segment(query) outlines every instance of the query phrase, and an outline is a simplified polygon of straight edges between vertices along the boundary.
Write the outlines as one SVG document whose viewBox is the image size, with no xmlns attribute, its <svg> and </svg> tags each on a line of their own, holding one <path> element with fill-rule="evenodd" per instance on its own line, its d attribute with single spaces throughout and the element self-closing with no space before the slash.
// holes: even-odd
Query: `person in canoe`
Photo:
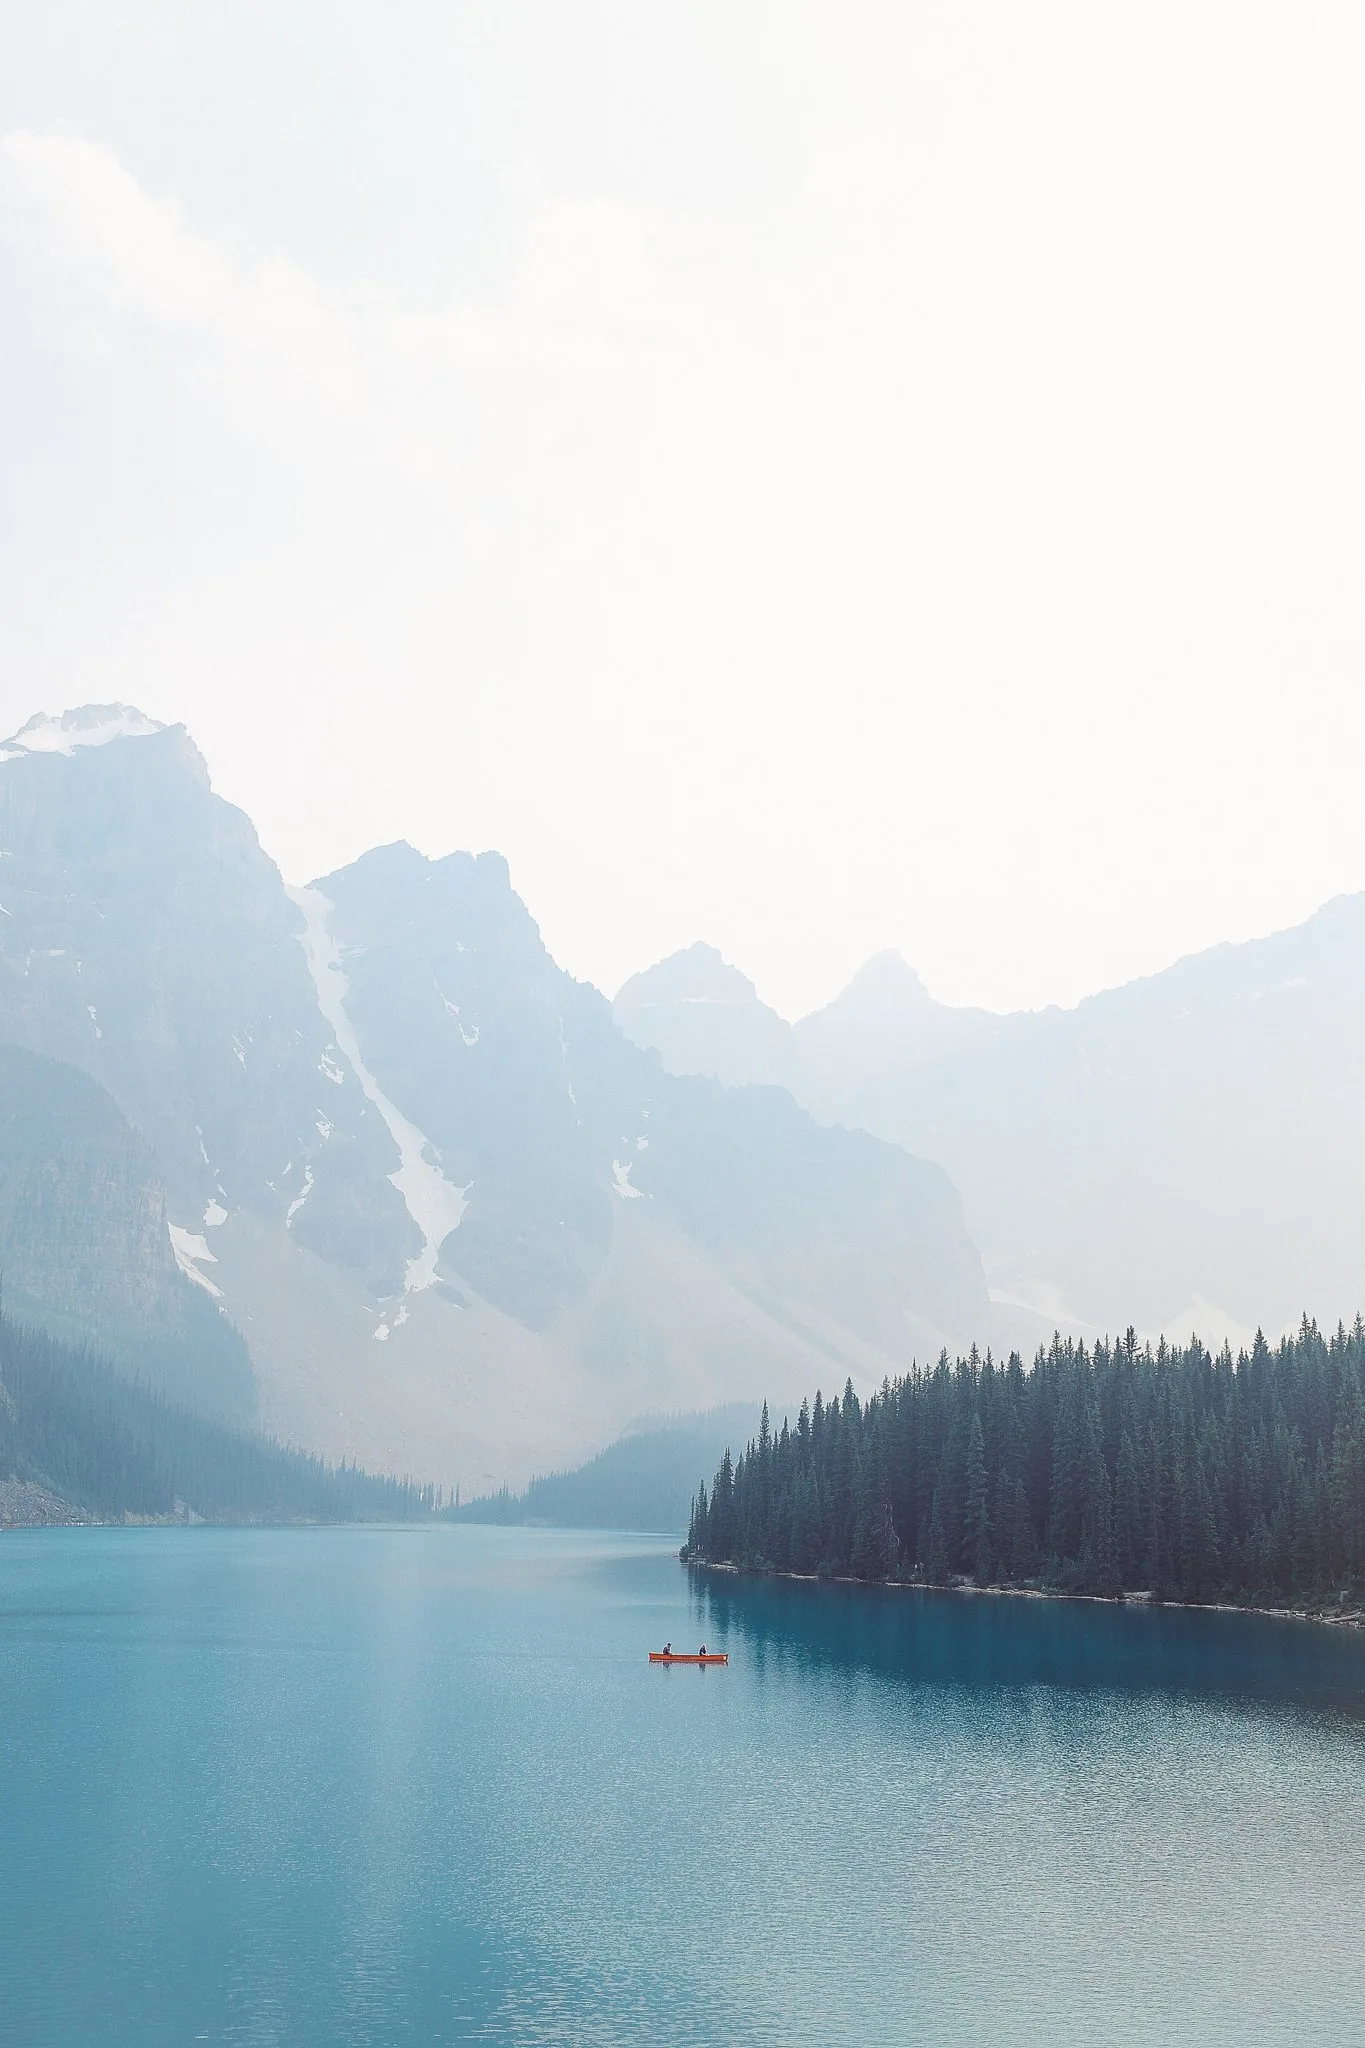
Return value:
<svg viewBox="0 0 1365 2048">
<path fill-rule="evenodd" d="M 699 1655 L 705 1657 L 707 1653 L 706 1646 L 704 1643 L 700 1647 Z"/>
<path fill-rule="evenodd" d="M 667 1641 L 664 1646 L 663 1653 L 664 1656 L 671 1656 L 672 1652 L 671 1647 L 671 1641 Z"/>
</svg>

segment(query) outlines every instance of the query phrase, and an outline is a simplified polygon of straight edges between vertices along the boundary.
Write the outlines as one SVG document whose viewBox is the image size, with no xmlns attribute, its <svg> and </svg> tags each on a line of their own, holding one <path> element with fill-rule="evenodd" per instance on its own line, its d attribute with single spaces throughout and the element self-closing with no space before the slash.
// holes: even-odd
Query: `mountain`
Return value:
<svg viewBox="0 0 1365 2048">
<path fill-rule="evenodd" d="M 849 1071 L 857 1072 L 860 1086 L 874 1086 L 892 1075 L 950 1058 L 991 1041 L 1002 1028 L 1002 1020 L 985 1010 L 944 1006 L 932 999 L 916 971 L 894 950 L 870 958 L 834 1002 L 791 1026 L 796 1064 L 812 1089 L 824 1075 L 843 1105 Z"/>
<path fill-rule="evenodd" d="M 535 1477 L 522 1494 L 500 1493 L 447 1510 L 450 1519 L 489 1523 L 685 1532 L 691 1515 L 699 1475 L 714 1471 L 727 1447 L 739 1458 L 746 1443 L 759 1434 L 760 1409 L 750 1404 L 733 1404 L 704 1413 L 639 1425 L 578 1468 Z"/>
<path fill-rule="evenodd" d="M 789 1085 L 796 1071 L 791 1027 L 784 1018 L 760 1001 L 753 983 L 709 945 L 698 943 L 625 982 L 613 1005 L 616 1023 L 632 1042 L 656 1049 L 670 1074 L 708 1076 L 734 1088 L 751 1084 Z"/>
<path fill-rule="evenodd" d="M 1218 947 L 1069 1009 L 999 1016 L 936 1004 L 897 955 L 873 960 L 834 1004 L 789 1028 L 780 1071 L 796 1096 L 821 1119 L 867 1130 L 944 1166 L 961 1192 L 968 1225 L 981 1249 L 992 1292 L 996 1338 L 1030 1340 L 1054 1325 L 1081 1332 L 1127 1325 L 1185 1338 L 1193 1327 L 1212 1343 L 1294 1326 L 1308 1300 L 1349 1321 L 1365 1300 L 1365 1193 L 1357 1165 L 1365 1150 L 1365 895 L 1334 901 L 1303 925 L 1262 940 Z M 640 987 L 663 969 L 637 978 L 616 1013 L 623 1026 L 640 1035 Z M 677 955 L 665 984 L 680 996 Z M 715 1056 L 693 1047 L 698 1067 Z"/>
<path fill-rule="evenodd" d="M 247 1521 L 398 1519 L 424 1515 L 439 1505 L 428 1489 L 354 1470 L 330 1470 L 321 1461 L 178 1406 L 82 1347 L 74 1348 L 5 1316 L 0 1316 L 0 1527 L 22 1522 L 144 1519 Z"/>
<path fill-rule="evenodd" d="M 75 1067 L 0 1044 L 0 1264 L 6 1309 L 22 1320 L 40 1321 L 53 1334 L 92 1344 L 105 1358 L 184 1404 L 246 1424 L 255 1416 L 255 1389 L 247 1347 L 204 1288 L 182 1272 L 168 1225 L 164 1187 L 153 1158 L 109 1094 Z"/>
<path fill-rule="evenodd" d="M 170 1215 L 188 1268 L 212 1262 L 183 1249 L 249 1194 L 265 1214 L 286 1217 L 320 1119 L 336 1135 L 302 1237 L 324 1253 L 363 1264 L 377 1283 L 396 1277 L 412 1233 L 401 1197 L 383 1178 L 397 1157 L 354 1076 L 328 1052 L 331 1041 L 298 940 L 299 920 L 247 817 L 212 794 L 206 766 L 182 727 L 162 728 L 123 707 L 103 706 L 27 726 L 0 753 L 0 1037 L 83 1069 L 112 1095 L 148 1146 L 165 1178 Z"/>
<path fill-rule="evenodd" d="M 186 731 L 107 705 L 31 723 L 0 751 L 0 1046 L 56 1060 L 99 1090 L 139 1144 L 148 1218 L 162 1214 L 179 1274 L 250 1354 L 252 1411 L 262 1428 L 312 1449 L 476 1491 L 594 1451 L 642 1409 L 685 1410 L 854 1377 L 864 1385 L 979 1328 L 986 1301 L 980 1264 L 947 1175 L 879 1140 L 820 1127 L 783 1092 L 673 1076 L 617 1029 L 607 1000 L 557 968 L 496 853 L 428 860 L 405 844 L 377 849 L 307 888 L 288 890 L 245 816 L 219 798 Z M 30 1286 L 24 1307 L 56 1315 Z"/>
</svg>

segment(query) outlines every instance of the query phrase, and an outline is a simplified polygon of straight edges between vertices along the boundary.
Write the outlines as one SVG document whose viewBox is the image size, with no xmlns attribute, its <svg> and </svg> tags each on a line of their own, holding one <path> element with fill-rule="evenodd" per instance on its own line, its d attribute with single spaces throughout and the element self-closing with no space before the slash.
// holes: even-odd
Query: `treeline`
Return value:
<svg viewBox="0 0 1365 2048">
<path fill-rule="evenodd" d="M 431 1488 L 368 1474 L 352 1466 L 330 1467 L 319 1459 L 172 1406 L 162 1395 L 113 1371 L 97 1357 L 0 1315 L 0 1477 L 30 1480 L 97 1518 L 171 1516 L 181 1504 L 207 1521 L 330 1521 L 407 1519 L 429 1513 L 440 1504 Z"/>
<path fill-rule="evenodd" d="M 728 1439 L 754 1428 L 759 1416 L 752 1404 L 733 1404 L 724 1408 L 681 1418 L 621 1438 L 580 1467 L 533 1478 L 521 1495 L 506 1489 L 450 1508 L 449 1519 L 469 1522 L 680 1532 L 688 1523 L 697 1471 L 717 1459 Z"/>
<path fill-rule="evenodd" d="M 696 1495 L 685 1558 L 762 1569 L 944 1585 L 964 1576 L 981 1586 L 1029 1584 L 1105 1596 L 1141 1590 L 1168 1601 L 1316 1601 L 1365 1589 L 1365 1326 L 1360 1318 L 1328 1339 L 1307 1319 L 1273 1350 L 1259 1334 L 1250 1352 L 1139 1346 L 1131 1332 L 1118 1343 L 1055 1341 L 1026 1369 L 1017 1354 L 1002 1364 L 976 1354 L 889 1382 L 864 1405 L 847 1384 L 841 1399 L 803 1404 L 796 1423 L 772 1434 L 765 1405 L 760 1432 L 735 1464 L 727 1450 L 712 1486 Z"/>
</svg>

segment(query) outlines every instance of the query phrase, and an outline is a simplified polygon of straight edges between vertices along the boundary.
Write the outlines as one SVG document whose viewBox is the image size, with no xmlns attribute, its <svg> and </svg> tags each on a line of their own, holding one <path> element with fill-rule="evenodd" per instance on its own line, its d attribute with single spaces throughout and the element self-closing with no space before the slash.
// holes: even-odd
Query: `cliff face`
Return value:
<svg viewBox="0 0 1365 2048">
<path fill-rule="evenodd" d="M 255 1416 L 255 1390 L 247 1348 L 206 1288 L 182 1272 L 168 1227 L 164 1186 L 149 1148 L 137 1137 L 107 1092 L 71 1066 L 0 1045 L 0 1266 L 7 1312 L 71 1339 L 84 1341 L 181 1401 L 248 1423 Z"/>
<path fill-rule="evenodd" d="M 20 752 L 0 764 L 0 1038 L 69 1062 L 105 1086 L 147 1144 L 166 1183 L 171 1222 L 198 1234 L 208 1208 L 246 1206 L 268 1218 L 283 1219 L 302 1182 L 303 1162 L 324 1122 L 336 1139 L 322 1161 L 304 1237 L 321 1251 L 392 1279 L 412 1236 L 401 1200 L 384 1177 L 398 1162 L 390 1137 L 332 1046 L 299 943 L 303 923 L 245 815 L 213 795 L 203 760 L 182 728 L 152 729 L 58 751 Z"/>
<path fill-rule="evenodd" d="M 433 863 L 404 846 L 380 851 L 318 885 L 348 975 L 347 1010 L 369 1068 L 398 1107 L 425 1135 L 463 1201 L 458 1227 L 445 1239 L 441 1259 L 501 1310 L 538 1329 L 587 1296 L 607 1265 L 618 1218 L 635 1207 L 668 1224 L 750 1296 L 791 1316 L 840 1325 L 859 1342 L 904 1360 L 934 1332 L 968 1333 L 983 1301 L 979 1263 L 946 1174 L 864 1135 L 819 1128 L 780 1088 L 738 1089 L 672 1076 L 617 1029 L 605 998 L 557 968 L 498 856 L 455 855 Z"/>
<path fill-rule="evenodd" d="M 380 849 L 308 889 L 288 891 L 244 815 L 219 800 L 187 735 L 106 706 L 18 737 L 0 756 L 0 1043 L 63 1062 L 70 1107 L 64 1165 L 46 1181 L 33 1144 L 10 1206 L 16 1246 L 44 1215 L 24 1266 L 26 1291 L 64 1326 L 92 1329 L 100 1299 L 158 1343 L 175 1326 L 171 1297 L 249 1347 L 260 1420 L 296 1441 L 393 1469 L 484 1488 L 594 1449 L 636 1414 L 871 1380 L 981 1330 L 985 1304 L 981 1269 L 947 1176 L 872 1138 L 819 1128 L 785 1093 L 675 1077 L 618 1031 L 606 1000 L 558 969 L 497 854 L 428 860 L 406 845 Z M 104 1152 L 80 1150 L 80 1077 L 125 1121 Z M 121 1261 L 125 1274 L 107 1300 L 99 1276 Z M 177 1284 L 161 1299 L 169 1252 Z"/>
</svg>

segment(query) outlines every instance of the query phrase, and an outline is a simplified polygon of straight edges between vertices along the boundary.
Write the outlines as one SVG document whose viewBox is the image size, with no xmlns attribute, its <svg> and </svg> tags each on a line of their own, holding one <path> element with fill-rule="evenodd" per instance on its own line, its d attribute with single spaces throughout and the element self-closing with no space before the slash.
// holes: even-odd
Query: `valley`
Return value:
<svg viewBox="0 0 1365 2048">
<path fill-rule="evenodd" d="M 988 1312 L 982 1268 L 948 1175 L 889 1142 L 819 1124 L 786 1093 L 673 1075 L 619 1031 L 606 998 L 557 967 L 496 852 L 429 860 L 406 844 L 380 848 L 302 890 L 287 887 L 244 814 L 219 799 L 189 734 L 115 705 L 34 720 L 0 751 L 0 1087 L 25 1103 L 27 1156 L 42 1157 L 43 1199 L 18 1180 L 5 1208 L 0 1258 L 20 1276 L 25 1319 L 122 1355 L 188 1405 L 244 1422 L 322 1456 L 481 1493 L 592 1455 L 637 1416 L 798 1394 L 813 1379 L 873 1386 L 918 1358 L 969 1342 Z M 44 1091 L 22 1085 L 35 1058 L 46 1062 Z"/>
</svg>

